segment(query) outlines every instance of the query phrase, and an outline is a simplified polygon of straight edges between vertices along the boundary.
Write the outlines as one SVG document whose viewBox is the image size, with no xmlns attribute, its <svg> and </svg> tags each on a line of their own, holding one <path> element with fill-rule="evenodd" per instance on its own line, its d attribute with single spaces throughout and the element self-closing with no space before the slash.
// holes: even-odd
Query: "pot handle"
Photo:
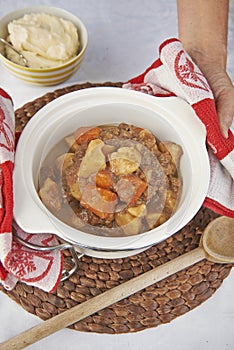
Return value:
<svg viewBox="0 0 234 350">
<path fill-rule="evenodd" d="M 47 252 L 57 250 L 61 250 L 59 251 L 65 250 L 69 250 L 71 254 L 73 265 L 71 269 L 70 270 L 64 269 L 62 275 L 60 282 L 67 280 L 70 276 L 72 276 L 74 272 L 78 269 L 79 261 L 84 254 L 82 253 L 78 254 L 75 249 L 74 246 L 65 241 L 63 243 L 53 246 L 42 246 L 30 243 L 26 241 L 14 233 L 14 237 L 16 241 L 24 246 L 33 250 L 43 251 Z"/>
</svg>

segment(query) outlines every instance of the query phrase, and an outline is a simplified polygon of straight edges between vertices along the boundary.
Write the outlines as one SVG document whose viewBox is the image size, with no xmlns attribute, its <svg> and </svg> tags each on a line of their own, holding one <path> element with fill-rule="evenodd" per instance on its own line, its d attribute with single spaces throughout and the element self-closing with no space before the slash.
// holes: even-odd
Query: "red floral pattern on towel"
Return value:
<svg viewBox="0 0 234 350">
<path fill-rule="evenodd" d="M 159 49 L 160 57 L 143 73 L 124 84 L 123 87 L 143 92 L 162 97 L 177 96 L 186 101 L 193 109 L 197 116 L 206 127 L 208 151 L 211 172 L 209 189 L 203 205 L 222 215 L 234 217 L 234 135 L 230 129 L 226 140 L 223 136 L 220 129 L 213 95 L 208 83 L 202 73 L 189 56 L 184 50 L 178 39 L 173 38 L 167 40 L 161 44 Z M 160 89 L 169 92 L 166 94 L 157 94 Z"/>
<path fill-rule="evenodd" d="M 193 88 L 201 89 L 206 91 L 210 91 L 209 85 L 201 72 L 196 70 L 195 66 L 191 60 L 185 54 L 183 50 L 180 50 L 175 58 L 175 60 L 174 67 L 176 75 L 178 79 L 181 83 Z"/>
<path fill-rule="evenodd" d="M 25 247 L 15 241 L 12 233 L 13 217 L 13 185 L 12 180 L 13 176 L 15 140 L 14 127 L 14 113 L 12 101 L 8 94 L 4 90 L 0 89 L 0 281 L 6 289 L 12 289 L 19 280 L 38 287 L 46 291 L 51 292 L 56 289 L 61 278 L 63 262 L 63 257 L 61 252 L 57 250 L 53 251 L 39 251 Z M 59 244 L 52 234 L 30 234 L 26 233 L 22 230 L 14 223 L 14 229 L 21 238 L 36 245 L 43 246 L 49 246 Z"/>
</svg>

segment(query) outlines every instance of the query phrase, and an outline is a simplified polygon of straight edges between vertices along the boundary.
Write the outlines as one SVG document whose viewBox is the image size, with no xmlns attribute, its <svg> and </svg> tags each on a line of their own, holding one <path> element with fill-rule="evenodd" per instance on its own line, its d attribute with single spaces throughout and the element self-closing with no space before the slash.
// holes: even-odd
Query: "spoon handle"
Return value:
<svg viewBox="0 0 234 350">
<path fill-rule="evenodd" d="M 171 275 L 177 272 L 202 260 L 206 257 L 203 249 L 199 247 L 172 260 L 125 282 L 72 308 L 23 332 L 0 344 L 0 350 L 20 350 L 70 325 L 83 319 L 88 316 L 125 298 Z"/>
</svg>

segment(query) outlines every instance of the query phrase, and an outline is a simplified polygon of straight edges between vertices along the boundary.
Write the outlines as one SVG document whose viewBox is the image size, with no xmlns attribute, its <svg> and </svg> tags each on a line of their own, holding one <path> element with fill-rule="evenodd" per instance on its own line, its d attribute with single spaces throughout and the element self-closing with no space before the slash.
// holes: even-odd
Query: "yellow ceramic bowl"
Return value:
<svg viewBox="0 0 234 350">
<path fill-rule="evenodd" d="M 61 83 L 71 77 L 79 68 L 84 58 L 88 41 L 88 36 L 86 28 L 79 18 L 72 14 L 62 9 L 53 7 L 41 6 L 29 7 L 14 11 L 0 19 L 0 37 L 6 39 L 8 35 L 7 24 L 13 20 L 22 17 L 26 14 L 35 13 L 47 13 L 70 21 L 77 27 L 80 40 L 80 48 L 78 53 L 75 57 L 63 64 L 52 68 L 39 69 L 37 68 L 28 68 L 12 62 L 4 56 L 5 49 L 3 44 L 0 44 L 0 60 L 7 70 L 13 75 L 24 82 L 36 85 L 55 85 Z"/>
</svg>

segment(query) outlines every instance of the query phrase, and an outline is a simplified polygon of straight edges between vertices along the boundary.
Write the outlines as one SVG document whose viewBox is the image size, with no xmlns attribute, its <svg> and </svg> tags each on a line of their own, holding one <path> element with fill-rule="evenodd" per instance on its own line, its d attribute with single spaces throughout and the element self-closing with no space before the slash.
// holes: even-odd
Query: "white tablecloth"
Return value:
<svg viewBox="0 0 234 350">
<path fill-rule="evenodd" d="M 177 36 L 177 20 L 176 1 L 138 0 L 120 1 L 110 0 L 69 0 L 65 2 L 61 0 L 34 0 L 32 4 L 31 0 L 0 0 L 1 16 L 17 8 L 35 5 L 47 5 L 61 7 L 79 16 L 87 27 L 89 35 L 89 43 L 86 58 L 79 72 L 69 80 L 62 84 L 55 87 L 40 87 L 26 85 L 9 75 L 1 65 L 0 87 L 5 88 L 14 100 L 15 109 L 49 91 L 77 83 L 87 82 L 124 81 L 144 71 L 155 59 L 158 55 L 158 46 L 164 39 Z M 99 349 L 106 350 L 128 349 L 133 350 L 169 349 L 178 350 L 229 350 L 234 349 L 234 295 L 233 291 L 234 279 L 234 269 L 225 280 L 222 285 L 211 298 L 192 311 L 167 324 L 133 334 L 111 335 L 84 333 L 66 329 L 59 332 L 29 347 L 35 350 L 52 348 L 56 350 L 70 349 L 95 350 Z M 39 318 L 28 313 L 5 295 L 0 292 L 0 342 L 5 340 L 41 322 Z M 229 39 L 229 47 L 228 70 L 233 81 L 234 79 L 234 3 L 230 0 Z"/>
</svg>

